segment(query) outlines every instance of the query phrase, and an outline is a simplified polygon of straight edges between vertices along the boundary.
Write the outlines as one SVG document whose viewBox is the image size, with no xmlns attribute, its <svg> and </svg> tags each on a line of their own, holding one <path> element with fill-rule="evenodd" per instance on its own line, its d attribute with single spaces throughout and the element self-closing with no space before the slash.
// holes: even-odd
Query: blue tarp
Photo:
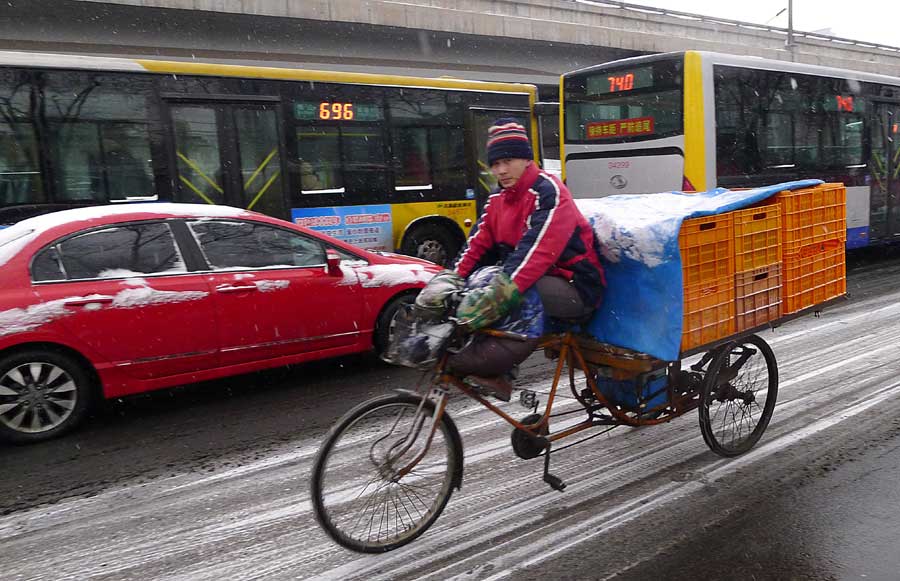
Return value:
<svg viewBox="0 0 900 581">
<path fill-rule="evenodd" d="M 682 330 L 683 300 L 682 266 L 678 242 L 679 230 L 684 219 L 712 215 L 743 208 L 764 200 L 780 191 L 805 188 L 821 184 L 822 180 L 801 180 L 741 191 L 733 191 L 721 188 L 701 193 L 686 193 L 677 192 L 642 195 L 625 195 L 576 200 L 578 206 L 591 223 L 603 246 L 603 260 L 607 281 L 607 289 L 601 306 L 587 326 L 587 331 L 599 341 L 648 354 L 661 360 L 672 361 L 679 359 Z"/>
</svg>

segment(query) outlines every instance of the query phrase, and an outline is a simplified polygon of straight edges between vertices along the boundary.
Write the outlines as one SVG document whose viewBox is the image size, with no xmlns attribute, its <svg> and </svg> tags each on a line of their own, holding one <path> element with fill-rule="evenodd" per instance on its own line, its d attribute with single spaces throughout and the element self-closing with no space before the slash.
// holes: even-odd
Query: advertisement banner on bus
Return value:
<svg viewBox="0 0 900 581">
<path fill-rule="evenodd" d="M 364 249 L 380 251 L 393 251 L 391 206 L 387 204 L 369 205 L 334 207 L 300 208 L 291 208 L 291 218 L 294 223 L 328 235 Z"/>
</svg>

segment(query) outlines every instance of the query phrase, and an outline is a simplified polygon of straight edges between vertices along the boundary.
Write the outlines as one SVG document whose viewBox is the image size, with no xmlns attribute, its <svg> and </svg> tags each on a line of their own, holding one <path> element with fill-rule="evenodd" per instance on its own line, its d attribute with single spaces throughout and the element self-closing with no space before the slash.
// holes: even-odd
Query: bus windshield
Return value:
<svg viewBox="0 0 900 581">
<path fill-rule="evenodd" d="M 681 60 L 668 60 L 627 67 L 619 67 L 599 70 L 593 69 L 586 73 L 567 76 L 564 81 L 564 92 L 565 141 L 569 143 L 597 143 L 633 141 L 683 134 L 682 64 Z"/>
</svg>

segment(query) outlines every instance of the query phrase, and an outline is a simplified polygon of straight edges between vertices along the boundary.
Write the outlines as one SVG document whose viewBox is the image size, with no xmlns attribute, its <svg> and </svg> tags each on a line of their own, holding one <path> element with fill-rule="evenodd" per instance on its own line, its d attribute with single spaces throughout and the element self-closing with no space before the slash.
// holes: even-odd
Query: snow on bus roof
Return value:
<svg viewBox="0 0 900 581">
<path fill-rule="evenodd" d="M 113 216 L 133 214 L 146 214 L 162 216 L 219 217 L 237 217 L 253 214 L 246 210 L 229 206 L 197 204 L 163 203 L 134 203 L 122 205 L 106 205 L 85 207 L 49 213 L 26 219 L 0 231 L 0 267 L 7 262 L 28 243 L 48 230 L 63 224 Z"/>
</svg>

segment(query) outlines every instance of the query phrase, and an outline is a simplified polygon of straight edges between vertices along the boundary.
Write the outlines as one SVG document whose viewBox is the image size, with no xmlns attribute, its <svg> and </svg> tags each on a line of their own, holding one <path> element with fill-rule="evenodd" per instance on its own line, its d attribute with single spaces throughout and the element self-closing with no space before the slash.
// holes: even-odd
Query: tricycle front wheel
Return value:
<svg viewBox="0 0 900 581">
<path fill-rule="evenodd" d="M 435 405 L 430 399 L 422 405 L 420 397 L 402 394 L 377 398 L 361 404 L 349 412 L 330 430 L 315 459 L 311 481 L 312 504 L 317 520 L 331 538 L 345 548 L 364 553 L 386 552 L 407 544 L 425 532 L 439 516 L 461 478 L 462 449 L 458 431 L 446 413 L 440 415 L 436 429 L 432 430 Z"/>
<path fill-rule="evenodd" d="M 778 372 L 775 357 L 769 345 L 758 335 L 750 335 L 729 343 L 721 348 L 711 361 L 702 386 L 699 413 L 699 421 L 703 438 L 711 450 L 724 457 L 733 457 L 744 453 L 751 449 L 766 430 L 776 404 L 778 388 Z"/>
</svg>

